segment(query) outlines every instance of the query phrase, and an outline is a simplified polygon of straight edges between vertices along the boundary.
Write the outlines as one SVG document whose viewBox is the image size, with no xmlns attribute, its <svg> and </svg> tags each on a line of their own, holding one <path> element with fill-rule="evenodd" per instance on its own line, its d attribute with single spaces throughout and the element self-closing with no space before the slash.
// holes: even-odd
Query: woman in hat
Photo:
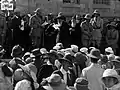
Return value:
<svg viewBox="0 0 120 90">
<path fill-rule="evenodd" d="M 91 19 L 90 23 L 92 24 L 93 30 L 92 34 L 93 38 L 93 42 L 92 40 L 93 46 L 97 46 L 99 48 L 100 47 L 102 35 L 101 32 L 103 29 L 103 21 L 100 16 L 100 14 L 98 10 L 95 10 L 93 14 L 95 16 Z"/>
<path fill-rule="evenodd" d="M 65 17 L 63 15 L 59 15 L 57 18 L 57 22 L 59 26 L 58 32 L 59 31 L 57 35 L 56 41 L 58 44 L 58 42 L 62 43 L 65 48 L 69 47 L 71 39 L 70 41 L 70 33 L 69 28 L 70 28 L 68 24 L 65 20 Z"/>
<path fill-rule="evenodd" d="M 116 50 L 118 49 L 118 45 L 119 33 L 117 29 L 116 31 L 116 25 L 112 22 L 110 22 L 112 23 L 107 26 L 109 27 L 106 35 L 106 41 L 108 45 L 108 46 L 112 48 L 115 54 L 116 54 Z"/>
<path fill-rule="evenodd" d="M 120 77 L 116 71 L 117 70 L 111 69 L 106 69 L 103 74 L 102 79 L 103 84 L 106 89 L 109 90 L 120 90 Z"/>
<path fill-rule="evenodd" d="M 91 14 L 86 14 L 84 18 L 85 18 L 85 22 L 84 20 L 81 24 L 82 38 L 81 36 L 82 44 L 84 47 L 89 47 L 91 43 L 91 37 L 92 39 L 91 32 L 93 31 L 92 26 L 90 23 L 91 16 L 89 15 Z"/>
</svg>

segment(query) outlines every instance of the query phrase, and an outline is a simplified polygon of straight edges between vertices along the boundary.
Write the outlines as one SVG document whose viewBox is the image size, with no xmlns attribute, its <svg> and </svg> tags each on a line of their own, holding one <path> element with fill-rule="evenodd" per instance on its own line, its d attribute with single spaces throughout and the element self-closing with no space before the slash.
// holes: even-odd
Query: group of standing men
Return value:
<svg viewBox="0 0 120 90">
<path fill-rule="evenodd" d="M 80 15 L 76 15 L 69 21 L 71 22 L 67 22 L 66 17 L 61 13 L 59 13 L 57 17 L 53 18 L 55 17 L 51 13 L 44 17 L 43 12 L 39 7 L 34 13 L 33 15 L 28 14 L 21 17 L 20 14 L 20 12 L 16 10 L 15 12 L 8 17 L 6 18 L 3 14 L 5 13 L 0 14 L 0 37 L 1 37 L 0 44 L 3 45 L 7 40 L 9 43 L 9 36 L 12 38 L 10 43 L 12 42 L 11 46 L 13 47 L 13 46 L 18 44 L 20 45 L 28 51 L 31 48 L 39 48 L 44 47 L 49 50 L 57 43 L 59 42 L 63 44 L 65 48 L 69 47 L 72 44 L 74 44 L 80 47 L 87 47 L 94 46 L 98 48 L 100 47 L 102 37 L 103 25 L 103 18 L 102 20 L 98 10 L 93 11 L 93 15 L 87 14 L 83 17 L 78 16 Z M 118 41 L 119 36 L 116 37 L 111 39 L 115 39 Z M 108 38 L 105 40 L 109 40 Z M 8 34 L 12 33 L 9 35 Z M 111 24 L 110 26 L 112 26 Z"/>
</svg>

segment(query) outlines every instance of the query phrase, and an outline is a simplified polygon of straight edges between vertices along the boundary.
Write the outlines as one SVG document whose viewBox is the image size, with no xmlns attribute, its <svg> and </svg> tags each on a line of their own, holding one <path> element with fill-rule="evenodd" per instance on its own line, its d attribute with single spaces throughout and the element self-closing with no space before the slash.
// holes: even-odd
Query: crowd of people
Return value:
<svg viewBox="0 0 120 90">
<path fill-rule="evenodd" d="M 32 14 L 28 14 L 21 16 L 20 11 L 16 10 L 8 16 L 6 17 L 4 13 L 0 11 L 0 90 L 120 90 L 120 69 L 119 42 L 119 38 L 120 20 L 119 19 L 109 22 L 105 23 L 103 19 L 102 19 L 98 10 L 94 10 L 93 15 L 87 14 L 82 16 L 76 15 L 69 20 L 65 17 L 63 13 L 59 13 L 55 18 L 51 12 L 46 16 L 43 15 L 43 11 L 39 8 Z"/>
</svg>

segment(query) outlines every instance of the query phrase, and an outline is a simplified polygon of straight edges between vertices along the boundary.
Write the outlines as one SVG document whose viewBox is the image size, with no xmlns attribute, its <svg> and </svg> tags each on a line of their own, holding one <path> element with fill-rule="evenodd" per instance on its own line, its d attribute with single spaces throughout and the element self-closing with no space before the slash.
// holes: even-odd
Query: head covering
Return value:
<svg viewBox="0 0 120 90">
<path fill-rule="evenodd" d="M 66 53 L 63 58 L 68 59 L 66 60 L 70 60 L 70 62 L 73 62 L 74 58 L 75 57 L 70 54 L 70 53 Z"/>
<path fill-rule="evenodd" d="M 93 49 L 89 52 L 91 53 L 87 55 L 92 58 L 99 59 L 101 58 L 101 54 L 99 49 Z"/>
<path fill-rule="evenodd" d="M 12 50 L 11 56 L 14 57 L 18 56 L 16 55 L 21 55 L 22 54 L 24 50 L 21 46 L 17 45 L 15 45 Z"/>
<path fill-rule="evenodd" d="M 72 48 L 66 48 L 65 51 L 65 53 L 70 53 L 73 57 L 75 53 L 75 52 L 72 51 Z"/>
<path fill-rule="evenodd" d="M 114 54 L 110 54 L 109 56 L 108 54 L 108 60 L 110 61 L 115 60 L 115 55 Z"/>
<path fill-rule="evenodd" d="M 100 14 L 98 10 L 96 10 L 98 9 L 94 10 L 93 14 Z"/>
<path fill-rule="evenodd" d="M 100 58 L 101 64 L 106 64 L 108 61 L 108 57 L 105 55 L 103 55 L 101 59 Z"/>
<path fill-rule="evenodd" d="M 110 47 L 109 47 L 105 49 L 105 52 L 107 52 L 111 54 L 114 54 L 114 52 L 112 48 Z"/>
<path fill-rule="evenodd" d="M 56 46 L 61 46 L 59 47 L 63 48 L 63 44 L 61 43 L 57 43 Z"/>
<path fill-rule="evenodd" d="M 16 69 L 14 73 L 13 78 L 15 81 L 19 81 L 23 80 L 23 75 L 22 77 L 23 72 L 22 69 Z"/>
<path fill-rule="evenodd" d="M 84 47 L 83 46 L 80 50 L 80 52 L 87 54 L 88 54 L 88 48 Z"/>
<path fill-rule="evenodd" d="M 37 8 L 34 12 L 36 13 L 40 11 L 41 13 L 42 9 L 41 8 Z"/>
<path fill-rule="evenodd" d="M 117 72 L 116 70 L 112 69 L 106 69 L 103 74 L 102 78 L 109 77 L 114 77 L 118 79 L 120 79 L 120 77 Z"/>
<path fill-rule="evenodd" d="M 58 74 L 52 74 L 51 76 L 46 79 L 48 83 L 48 85 L 42 87 L 47 90 L 50 88 L 56 88 L 56 89 L 57 90 L 57 88 L 62 88 L 60 89 L 63 90 L 67 87 L 66 86 L 64 80 L 62 80 L 61 76 Z"/>
<path fill-rule="evenodd" d="M 24 60 L 29 57 L 30 57 L 31 53 L 30 52 L 26 52 L 23 57 Z"/>
<path fill-rule="evenodd" d="M 41 54 L 45 54 L 48 53 L 47 49 L 45 48 L 41 48 L 40 51 Z"/>
<path fill-rule="evenodd" d="M 91 19 L 91 18 L 90 14 L 86 14 L 84 18 L 87 19 Z"/>
<path fill-rule="evenodd" d="M 40 50 L 41 49 L 37 48 L 31 51 L 31 54 L 32 52 L 31 56 L 35 56 L 36 57 L 41 55 Z"/>
<path fill-rule="evenodd" d="M 54 46 L 53 49 L 56 50 L 60 50 L 62 48 L 59 46 Z"/>
<path fill-rule="evenodd" d="M 86 62 L 87 61 L 87 57 L 83 54 L 80 52 L 76 53 L 74 56 L 75 58 L 75 62 L 79 64 L 82 64 Z"/>
<path fill-rule="evenodd" d="M 71 45 L 71 48 L 74 53 L 77 53 L 78 51 L 78 46 L 76 45 Z"/>
<path fill-rule="evenodd" d="M 69 60 L 63 57 L 63 58 L 57 60 L 62 64 L 64 63 L 68 63 L 70 66 L 68 67 L 73 67 L 73 63 Z"/>
</svg>

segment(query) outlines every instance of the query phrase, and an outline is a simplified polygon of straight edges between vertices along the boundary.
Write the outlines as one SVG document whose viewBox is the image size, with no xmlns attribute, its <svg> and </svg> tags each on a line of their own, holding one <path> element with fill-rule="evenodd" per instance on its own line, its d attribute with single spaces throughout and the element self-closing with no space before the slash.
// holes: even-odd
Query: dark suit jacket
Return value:
<svg viewBox="0 0 120 90">
<path fill-rule="evenodd" d="M 63 43 L 63 44 L 65 48 L 69 47 L 71 39 L 70 38 L 70 33 L 69 28 L 70 28 L 68 24 L 65 22 L 63 22 L 60 28 L 60 30 L 59 34 L 57 38 L 57 42 L 59 42 Z"/>
<path fill-rule="evenodd" d="M 38 73 L 37 78 L 39 84 L 42 82 L 43 78 L 47 78 L 48 77 L 52 75 L 50 74 L 52 74 L 55 69 L 56 71 L 56 67 L 53 67 L 55 66 L 44 64 L 46 65 L 43 65 L 40 69 Z"/>
</svg>

